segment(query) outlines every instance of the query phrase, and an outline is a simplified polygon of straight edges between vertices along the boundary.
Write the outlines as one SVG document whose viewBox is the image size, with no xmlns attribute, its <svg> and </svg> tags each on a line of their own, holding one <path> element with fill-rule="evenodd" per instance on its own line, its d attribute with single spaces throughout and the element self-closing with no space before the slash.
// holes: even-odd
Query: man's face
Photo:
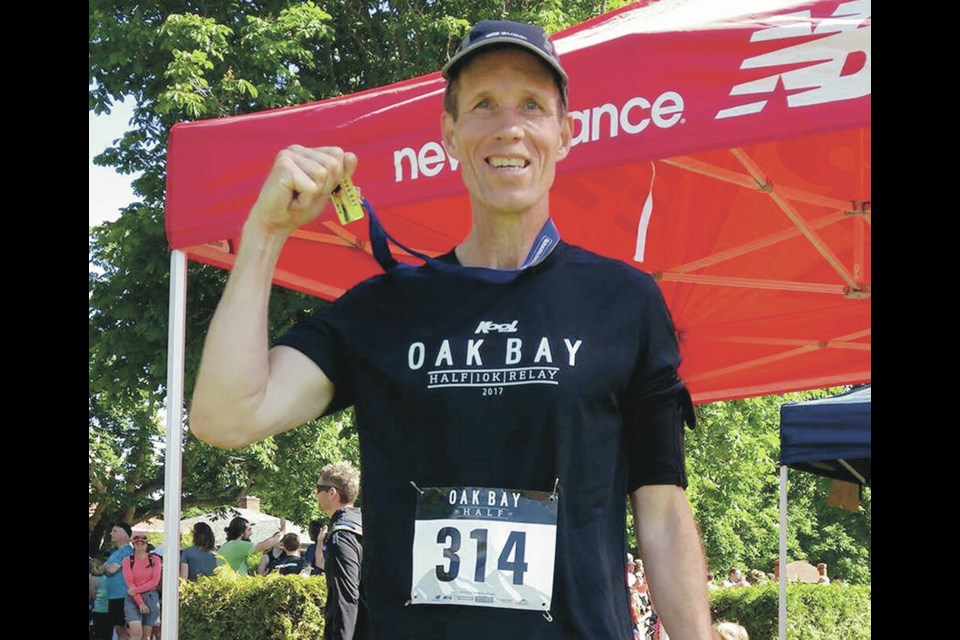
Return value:
<svg viewBox="0 0 960 640">
<path fill-rule="evenodd" d="M 111 528 L 110 537 L 111 541 L 117 549 L 129 543 L 129 536 L 127 536 L 126 531 L 121 527 L 115 526 Z"/>
<path fill-rule="evenodd" d="M 333 504 L 334 490 L 327 480 L 322 477 L 318 482 L 316 491 L 318 506 L 322 512 L 329 514 L 331 505 Z"/>
<path fill-rule="evenodd" d="M 243 533 L 240 539 L 246 540 L 250 540 L 252 533 L 252 524 L 249 522 L 247 522 Z"/>
<path fill-rule="evenodd" d="M 442 117 L 444 143 L 448 153 L 460 162 L 464 182 L 469 192 L 474 213 L 498 215 L 522 213 L 531 210 L 547 210 L 549 190 L 554 180 L 556 163 L 569 153 L 571 128 L 568 118 L 559 119 L 560 94 L 552 72 L 532 54 L 519 49 L 510 48 L 477 55 L 466 63 L 458 75 L 457 118 L 445 112 Z"/>
</svg>

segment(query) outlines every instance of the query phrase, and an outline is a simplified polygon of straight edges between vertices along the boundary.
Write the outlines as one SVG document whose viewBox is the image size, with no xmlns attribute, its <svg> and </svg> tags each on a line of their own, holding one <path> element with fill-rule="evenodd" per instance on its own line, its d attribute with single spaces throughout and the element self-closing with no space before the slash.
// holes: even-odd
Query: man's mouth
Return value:
<svg viewBox="0 0 960 640">
<path fill-rule="evenodd" d="M 525 168 L 530 164 L 529 161 L 522 158 L 508 157 L 501 157 L 491 156 L 486 159 L 486 162 L 495 169 L 512 168 Z"/>
</svg>

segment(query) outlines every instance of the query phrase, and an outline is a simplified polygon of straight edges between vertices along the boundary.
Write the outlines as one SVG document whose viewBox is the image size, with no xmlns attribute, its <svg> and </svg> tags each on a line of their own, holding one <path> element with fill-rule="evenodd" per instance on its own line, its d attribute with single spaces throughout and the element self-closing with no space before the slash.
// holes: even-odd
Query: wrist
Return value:
<svg viewBox="0 0 960 640">
<path fill-rule="evenodd" d="M 269 255 L 279 254 L 286 240 L 293 231 L 293 228 L 281 228 L 265 224 L 251 217 L 247 219 L 242 228 L 241 247 L 248 245 L 259 252 Z"/>
</svg>

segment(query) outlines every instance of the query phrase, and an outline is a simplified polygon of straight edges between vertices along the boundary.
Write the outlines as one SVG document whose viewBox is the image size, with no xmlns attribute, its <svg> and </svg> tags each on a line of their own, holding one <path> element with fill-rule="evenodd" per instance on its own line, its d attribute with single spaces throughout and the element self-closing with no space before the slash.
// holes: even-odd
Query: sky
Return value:
<svg viewBox="0 0 960 640">
<path fill-rule="evenodd" d="M 135 200 L 130 182 L 138 175 L 120 175 L 111 168 L 94 166 L 93 158 L 112 145 L 113 140 L 120 137 L 128 128 L 134 104 L 132 98 L 122 102 L 115 103 L 110 115 L 96 115 L 89 110 L 89 227 L 116 219 L 119 215 L 119 209 L 128 205 Z"/>
</svg>

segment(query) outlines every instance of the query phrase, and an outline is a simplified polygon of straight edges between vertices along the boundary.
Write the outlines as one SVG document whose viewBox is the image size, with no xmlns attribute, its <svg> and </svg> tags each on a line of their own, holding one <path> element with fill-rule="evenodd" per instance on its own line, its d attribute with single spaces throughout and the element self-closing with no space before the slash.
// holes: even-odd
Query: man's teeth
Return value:
<svg viewBox="0 0 960 640">
<path fill-rule="evenodd" d="M 513 167 L 520 168 L 524 167 L 528 163 L 524 160 L 519 158 L 497 158 L 491 157 L 488 161 L 490 165 L 496 168 Z"/>
</svg>

